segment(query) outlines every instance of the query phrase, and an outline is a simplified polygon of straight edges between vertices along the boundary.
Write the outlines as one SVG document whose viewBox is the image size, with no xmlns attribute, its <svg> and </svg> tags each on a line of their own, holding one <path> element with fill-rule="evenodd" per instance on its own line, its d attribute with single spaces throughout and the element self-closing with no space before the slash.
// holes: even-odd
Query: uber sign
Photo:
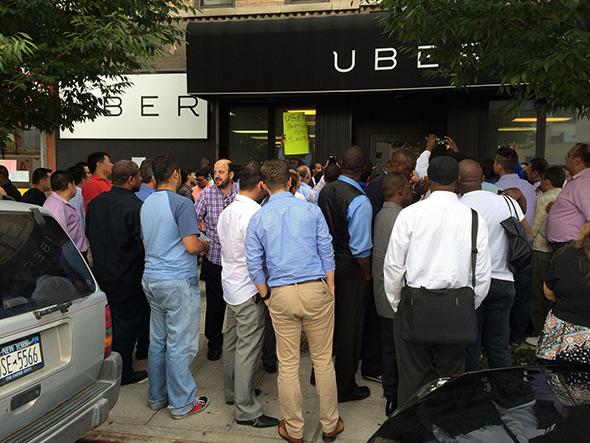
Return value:
<svg viewBox="0 0 590 443">
<path fill-rule="evenodd" d="M 449 81 L 425 74 L 435 72 L 438 66 L 428 42 L 417 42 L 417 56 L 410 56 L 402 50 L 403 46 L 385 32 L 381 20 L 386 16 L 381 13 L 280 19 L 189 23 L 187 30 L 187 51 L 188 91 L 199 96 L 234 95 L 340 93 L 371 91 L 386 91 L 443 88 L 450 88 Z"/>
<path fill-rule="evenodd" d="M 76 124 L 73 131 L 63 130 L 59 136 L 63 139 L 207 139 L 207 102 L 186 93 L 186 74 L 182 74 L 147 74 L 126 76 L 132 85 L 117 96 L 103 97 L 103 105 L 108 114 L 95 120 Z"/>
</svg>

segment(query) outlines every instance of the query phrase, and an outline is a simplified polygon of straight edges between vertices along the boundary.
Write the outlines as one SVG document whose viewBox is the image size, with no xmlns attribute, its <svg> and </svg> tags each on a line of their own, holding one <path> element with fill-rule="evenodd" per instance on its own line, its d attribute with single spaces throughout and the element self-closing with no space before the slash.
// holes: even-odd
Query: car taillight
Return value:
<svg viewBox="0 0 590 443">
<path fill-rule="evenodd" d="M 110 356 L 112 349 L 112 322 L 110 306 L 105 304 L 105 309 L 104 313 L 105 317 L 105 327 L 104 350 L 104 357 L 105 359 Z"/>
</svg>

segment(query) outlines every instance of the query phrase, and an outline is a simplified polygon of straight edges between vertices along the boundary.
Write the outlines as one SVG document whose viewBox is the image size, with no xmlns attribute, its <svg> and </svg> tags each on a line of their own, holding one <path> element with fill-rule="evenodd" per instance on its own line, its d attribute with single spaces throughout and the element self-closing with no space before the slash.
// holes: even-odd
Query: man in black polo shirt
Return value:
<svg viewBox="0 0 590 443">
<path fill-rule="evenodd" d="M 0 165 L 0 187 L 2 187 L 6 195 L 16 201 L 20 202 L 22 198 L 21 194 L 11 181 L 9 177 L 9 171 L 4 165 Z"/>
<path fill-rule="evenodd" d="M 140 210 L 142 203 L 135 195 L 141 184 L 141 177 L 138 166 L 130 160 L 119 160 L 114 165 L 112 171 L 112 190 L 101 194 L 90 202 L 87 209 L 86 231 L 94 258 L 94 274 L 101 288 L 106 294 L 111 309 L 113 326 L 113 350 L 119 353 L 123 360 L 122 385 L 134 383 L 146 378 L 148 374 L 144 371 L 133 371 L 132 354 L 138 335 L 138 330 L 150 309 L 141 285 L 145 255 L 141 239 Z"/>
<path fill-rule="evenodd" d="M 32 178 L 32 187 L 24 193 L 21 202 L 43 206 L 47 197 L 46 196 L 46 192 L 50 190 L 50 177 L 51 169 L 43 168 L 38 168 L 33 171 Z"/>
</svg>

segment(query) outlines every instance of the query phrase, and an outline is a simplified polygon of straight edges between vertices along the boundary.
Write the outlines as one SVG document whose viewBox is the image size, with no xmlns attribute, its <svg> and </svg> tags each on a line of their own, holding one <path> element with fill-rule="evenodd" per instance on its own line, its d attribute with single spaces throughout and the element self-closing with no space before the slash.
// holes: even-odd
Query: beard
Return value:
<svg viewBox="0 0 590 443">
<path fill-rule="evenodd" d="M 219 182 L 215 181 L 216 186 L 221 189 L 222 189 L 229 185 L 230 181 L 230 180 L 229 176 L 228 178 L 222 181 L 218 185 L 218 183 Z"/>
</svg>

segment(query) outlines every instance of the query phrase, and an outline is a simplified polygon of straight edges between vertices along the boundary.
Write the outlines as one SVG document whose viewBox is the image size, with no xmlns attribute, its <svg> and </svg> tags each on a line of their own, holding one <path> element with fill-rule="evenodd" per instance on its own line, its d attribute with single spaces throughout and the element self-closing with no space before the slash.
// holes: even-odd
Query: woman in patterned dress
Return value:
<svg viewBox="0 0 590 443">
<path fill-rule="evenodd" d="M 557 252 L 554 256 L 545 280 L 544 289 L 545 298 L 555 302 L 546 319 L 537 350 L 537 358 L 557 362 L 574 362 L 586 364 L 590 364 L 590 221 L 583 228 L 577 241 Z"/>
</svg>

